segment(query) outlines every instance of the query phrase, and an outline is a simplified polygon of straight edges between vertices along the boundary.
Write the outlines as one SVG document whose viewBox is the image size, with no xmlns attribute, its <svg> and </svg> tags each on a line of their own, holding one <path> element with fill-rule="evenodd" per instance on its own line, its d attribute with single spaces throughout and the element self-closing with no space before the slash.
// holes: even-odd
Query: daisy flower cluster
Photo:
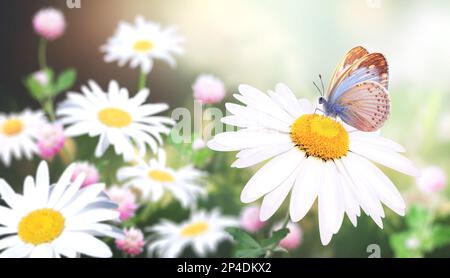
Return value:
<svg viewBox="0 0 450 278">
<path fill-rule="evenodd" d="M 213 253 L 221 242 L 232 238 L 224 229 L 238 224 L 237 218 L 222 215 L 216 207 L 209 211 L 198 208 L 198 204 L 207 198 L 206 173 L 189 163 L 175 167 L 170 166 L 168 154 L 164 148 L 165 139 L 176 122 L 163 114 L 170 108 L 166 103 L 150 103 L 150 90 L 146 83 L 147 76 L 153 68 L 153 59 L 162 59 L 174 67 L 176 63 L 173 55 L 183 54 L 182 39 L 173 28 L 163 28 L 158 24 L 137 16 L 134 24 L 121 22 L 115 34 L 100 50 L 105 53 L 105 62 L 118 61 L 120 66 L 128 62 L 132 68 L 139 66 L 140 74 L 137 90 L 131 91 L 120 85 L 118 81 L 112 79 L 107 87 L 103 87 L 93 80 L 88 80 L 79 91 L 71 90 L 76 80 L 76 71 L 70 68 L 55 77 L 56 73 L 47 63 L 47 43 L 62 37 L 66 28 L 66 23 L 63 13 L 56 9 L 48 8 L 40 11 L 34 17 L 33 26 L 40 39 L 38 57 L 40 68 L 26 78 L 25 84 L 30 94 L 41 106 L 43 110 L 33 111 L 26 109 L 22 113 L 0 114 L 0 159 L 9 168 L 13 159 L 18 160 L 24 157 L 30 160 L 35 154 L 44 160 L 38 165 L 36 177 L 27 176 L 23 183 L 23 194 L 17 194 L 5 180 L 0 179 L 0 194 L 3 202 L 0 206 L 0 257 L 112 257 L 114 249 L 126 256 L 141 256 L 147 248 L 149 254 L 156 254 L 161 257 L 179 256 L 190 244 L 197 255 L 202 256 Z M 161 210 L 172 203 L 191 214 L 187 221 L 177 223 L 163 218 L 155 226 L 146 227 L 154 210 Z M 205 96 L 212 85 L 222 96 L 212 98 L 220 101 L 224 93 L 223 83 L 215 81 L 221 88 L 213 84 L 195 85 Z M 50 182 L 49 166 L 58 169 L 58 164 L 63 164 L 65 169 L 56 183 Z M 79 144 L 82 136 L 96 143 L 95 148 L 86 155 L 80 154 L 84 151 L 85 143 Z M 55 103 L 56 96 L 66 92 L 66 99 L 59 103 Z M 101 238 L 114 238 L 113 247 Z"/>
<path fill-rule="evenodd" d="M 400 216 L 407 214 L 407 206 L 397 187 L 378 165 L 409 176 L 418 176 L 418 171 L 404 154 L 406 150 L 401 145 L 377 132 L 363 132 L 321 112 L 321 107 L 299 98 L 283 83 L 266 93 L 249 85 L 240 85 L 234 96 L 238 103 L 228 101 L 225 105 L 228 114 L 219 120 L 232 129 L 205 136 L 207 128 L 194 131 L 188 143 L 177 143 L 171 135 L 177 123 L 168 115 L 169 105 L 163 102 L 154 102 L 147 76 L 156 68 L 155 61 L 160 60 L 175 68 L 177 58 L 184 53 L 183 40 L 175 27 L 166 27 L 138 16 L 132 23 L 120 22 L 116 32 L 99 49 L 104 55 L 104 62 L 138 69 L 136 88 L 127 88 L 120 84 L 121 80 L 112 79 L 106 84 L 100 84 L 93 79 L 77 81 L 77 71 L 70 67 L 57 74 L 47 62 L 47 44 L 62 37 L 69 26 L 60 10 L 50 8 L 39 10 L 33 20 L 33 28 L 39 37 L 38 56 L 39 68 L 25 77 L 24 85 L 41 109 L 34 111 L 27 108 L 20 112 L 0 113 L 0 161 L 3 167 L 16 169 L 15 164 L 23 158 L 30 160 L 19 173 L 26 173 L 22 188 L 8 183 L 7 178 L 0 177 L 0 257 L 42 257 L 56 258 L 97 257 L 153 257 L 216 256 L 224 245 L 237 257 L 263 257 L 286 256 L 300 248 L 310 234 L 318 234 L 316 241 L 322 247 L 328 245 L 344 224 L 345 215 L 356 228 L 360 215 L 366 214 L 381 228 L 386 217 L 385 206 Z M 200 74 L 192 83 L 192 100 L 214 109 L 227 97 L 225 83 L 213 74 Z M 445 188 L 446 176 L 438 167 L 425 168 L 423 178 L 416 180 L 421 190 L 431 195 Z M 230 156 L 222 152 L 237 152 L 234 162 L 229 162 Z M 34 164 L 37 170 L 35 176 L 27 175 Z M 63 101 L 56 103 L 58 95 Z M 241 209 L 241 203 L 249 204 Z"/>
</svg>

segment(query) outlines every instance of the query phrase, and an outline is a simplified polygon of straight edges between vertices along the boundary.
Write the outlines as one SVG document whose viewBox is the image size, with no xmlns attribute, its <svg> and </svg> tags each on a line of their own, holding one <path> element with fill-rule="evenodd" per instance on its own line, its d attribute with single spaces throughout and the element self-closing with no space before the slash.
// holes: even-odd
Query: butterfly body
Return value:
<svg viewBox="0 0 450 278">
<path fill-rule="evenodd" d="M 319 100 L 319 104 L 323 104 L 325 114 L 328 116 L 332 117 L 336 117 L 340 115 L 344 112 L 345 109 L 346 108 L 336 103 L 334 103 L 327 101 L 324 97 L 320 97 Z"/>
<path fill-rule="evenodd" d="M 372 132 L 378 129 L 385 123 L 390 111 L 390 102 L 388 90 L 388 66 L 385 57 L 379 53 L 370 53 L 362 47 L 358 46 L 350 50 L 338 66 L 333 74 L 326 97 L 319 97 L 319 104 L 323 105 L 325 114 L 332 117 L 338 117 L 348 124 L 362 131 Z"/>
</svg>

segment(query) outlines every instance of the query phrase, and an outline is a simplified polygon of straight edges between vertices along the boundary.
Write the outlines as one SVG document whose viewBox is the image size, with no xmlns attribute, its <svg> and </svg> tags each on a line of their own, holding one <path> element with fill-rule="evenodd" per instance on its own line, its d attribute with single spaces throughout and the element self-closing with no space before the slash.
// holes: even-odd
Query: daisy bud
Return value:
<svg viewBox="0 0 450 278">
<path fill-rule="evenodd" d="M 279 242 L 279 246 L 287 250 L 293 250 L 299 247 L 301 243 L 302 235 L 302 231 L 299 226 L 295 223 L 289 222 L 287 226 L 289 230 L 289 232 L 284 239 L 283 239 Z M 281 225 L 282 224 L 279 224 L 273 229 L 276 230 L 280 229 Z"/>
<path fill-rule="evenodd" d="M 34 73 L 33 72 L 33 77 L 41 86 L 45 86 L 48 85 L 49 81 L 49 77 L 46 71 L 45 70 L 41 70 Z"/>
<path fill-rule="evenodd" d="M 99 182 L 100 178 L 97 168 L 94 165 L 87 162 L 79 162 L 75 164 L 77 165 L 76 166 L 71 180 L 74 181 L 77 177 L 79 175 L 83 173 L 85 174 L 85 179 L 82 184 L 82 188 Z"/>
<path fill-rule="evenodd" d="M 422 170 L 421 176 L 417 179 L 417 184 L 421 191 L 425 193 L 434 193 L 440 191 L 445 187 L 446 181 L 446 175 L 444 171 L 440 168 L 436 166 L 429 166 Z"/>
<path fill-rule="evenodd" d="M 118 239 L 115 241 L 117 248 L 124 252 L 124 253 L 135 256 L 135 255 L 139 255 L 143 251 L 143 247 L 145 244 L 145 242 L 143 234 L 141 230 L 134 228 L 126 229 L 125 227 L 124 231 L 125 237 L 122 239 Z"/>
<path fill-rule="evenodd" d="M 45 8 L 47 9 L 42 9 L 36 13 L 33 19 L 33 25 L 35 32 L 44 38 L 50 40 L 54 40 L 58 38 L 63 35 L 66 25 L 65 19 L 63 14 L 61 11 L 54 8 Z"/>
<path fill-rule="evenodd" d="M 77 147 L 75 141 L 71 138 L 66 138 L 64 146 L 64 151 L 60 152 L 59 155 L 62 161 L 65 165 L 71 164 L 75 159 L 75 158 L 77 151 Z"/>
<path fill-rule="evenodd" d="M 243 209 L 243 210 L 241 214 L 240 221 L 242 227 L 247 231 L 253 233 L 257 232 L 260 229 L 265 225 L 265 222 L 260 221 L 259 214 L 260 216 L 260 210 L 258 206 L 248 206 Z"/>
<path fill-rule="evenodd" d="M 117 210 L 119 211 L 120 215 L 119 217 L 121 221 L 125 221 L 129 219 L 134 216 L 138 206 L 136 202 L 136 197 L 133 193 L 129 188 L 123 188 L 116 186 L 112 186 L 107 190 L 107 194 L 113 202 L 115 202 L 118 206 Z"/>
<path fill-rule="evenodd" d="M 52 159 L 55 155 L 59 153 L 64 146 L 65 140 L 63 129 L 60 125 L 54 124 L 47 124 L 40 129 L 37 138 L 37 144 L 39 152 L 40 157 L 44 159 Z"/>
<path fill-rule="evenodd" d="M 222 101 L 225 96 L 225 88 L 223 82 L 219 79 L 211 75 L 201 74 L 203 75 L 198 76 L 195 82 L 192 87 L 194 94 L 194 99 L 204 104 L 214 104 Z"/>
</svg>

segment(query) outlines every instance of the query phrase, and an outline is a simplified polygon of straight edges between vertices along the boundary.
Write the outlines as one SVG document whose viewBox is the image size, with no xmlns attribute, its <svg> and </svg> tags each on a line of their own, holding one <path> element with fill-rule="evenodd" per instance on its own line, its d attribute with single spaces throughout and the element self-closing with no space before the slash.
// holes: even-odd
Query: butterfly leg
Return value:
<svg viewBox="0 0 450 278">
<path fill-rule="evenodd" d="M 326 113 L 321 109 L 317 107 L 316 107 L 314 111 L 314 113 L 315 115 L 317 111 L 319 111 L 323 113 L 324 114 Z"/>
</svg>

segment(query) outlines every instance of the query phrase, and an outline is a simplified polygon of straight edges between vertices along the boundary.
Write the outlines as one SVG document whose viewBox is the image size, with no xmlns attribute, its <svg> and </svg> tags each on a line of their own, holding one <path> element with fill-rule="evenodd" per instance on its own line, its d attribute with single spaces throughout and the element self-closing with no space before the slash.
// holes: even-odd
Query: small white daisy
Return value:
<svg viewBox="0 0 450 278">
<path fill-rule="evenodd" d="M 124 185 L 136 188 L 142 195 L 144 199 L 151 198 L 152 201 L 158 201 L 163 195 L 165 191 L 170 192 L 181 204 L 184 207 L 195 204 L 198 198 L 206 194 L 206 190 L 198 184 L 199 179 L 205 174 L 189 165 L 178 169 L 173 169 L 166 166 L 166 154 L 163 149 L 159 149 L 157 159 L 152 159 L 147 163 L 141 160 L 138 165 L 120 168 L 117 175 L 118 181 L 125 181 Z"/>
<path fill-rule="evenodd" d="M 370 160 L 408 175 L 417 175 L 417 171 L 410 161 L 400 154 L 404 149 L 398 144 L 375 133 L 361 132 L 339 122 L 332 118 L 314 113 L 312 106 L 307 100 L 298 100 L 286 85 L 278 84 L 275 92 L 269 90 L 268 95 L 248 85 L 240 85 L 239 90 L 240 94 L 233 95 L 246 106 L 227 102 L 226 107 L 232 115 L 223 118 L 221 122 L 243 128 L 235 132 L 225 132 L 217 135 L 207 144 L 210 148 L 219 151 L 239 151 L 237 159 L 232 166 L 239 168 L 249 167 L 268 160 L 266 164 L 258 170 L 248 182 L 241 193 L 241 202 L 250 203 L 264 196 L 260 214 L 262 222 L 271 217 L 281 205 L 290 192 L 290 216 L 292 221 L 297 222 L 303 218 L 318 197 L 320 239 L 325 246 L 329 243 L 333 235 L 339 231 L 345 212 L 355 227 L 357 218 L 360 214 L 360 206 L 382 229 L 382 219 L 385 216 L 381 202 L 400 215 L 405 214 L 405 204 L 400 194 L 394 185 Z"/>
<path fill-rule="evenodd" d="M 146 21 L 142 16 L 136 17 L 134 25 L 126 22 L 121 22 L 116 32 L 113 37 L 109 39 L 107 43 L 101 47 L 101 51 L 106 53 L 104 58 L 105 62 L 109 62 L 118 61 L 119 66 L 123 66 L 129 61 L 132 68 L 140 67 L 142 72 L 147 74 L 152 70 L 153 64 L 153 59 L 160 59 L 165 61 L 173 68 L 176 64 L 173 54 L 181 55 L 184 51 L 180 44 L 184 41 L 176 32 L 176 28 L 172 27 L 162 29 L 159 24 L 150 21 Z"/>
<path fill-rule="evenodd" d="M 76 136 L 87 134 L 91 137 L 100 136 L 99 142 L 94 154 L 98 157 L 102 156 L 110 144 L 114 146 L 116 154 L 122 154 L 126 162 L 136 157 L 135 146 L 139 149 L 139 156 L 145 155 L 146 151 L 146 145 L 150 146 L 153 152 L 157 152 L 158 144 L 162 144 L 162 139 L 160 134 L 168 134 L 171 130 L 165 125 L 173 125 L 174 121 L 167 117 L 155 116 L 154 115 L 168 109 L 168 105 L 164 103 L 152 104 L 144 103 L 149 95 L 149 89 L 143 89 L 137 93 L 134 97 L 129 97 L 128 90 L 124 88 L 120 88 L 116 81 L 111 81 L 109 84 L 108 92 L 104 92 L 94 81 L 88 81 L 90 87 L 83 86 L 81 89 L 84 95 L 76 93 L 69 93 L 67 100 L 60 105 L 57 111 L 57 115 L 61 116 L 60 122 L 68 126 L 65 131 L 66 136 Z"/>
<path fill-rule="evenodd" d="M 80 253 L 94 257 L 112 257 L 110 247 L 94 236 L 107 236 L 121 239 L 123 233 L 112 226 L 99 222 L 118 219 L 119 213 L 115 210 L 116 205 L 110 201 L 103 192 L 104 184 L 95 184 L 80 190 L 85 175 L 79 175 L 74 182 L 70 182 L 74 169 L 73 164 L 66 169 L 55 185 L 51 185 L 47 163 L 43 160 L 38 167 L 35 181 L 30 175 L 25 179 L 24 184 L 23 195 L 16 194 L 4 179 L 0 179 L 0 193 L 2 198 L 8 206 L 0 206 L 0 250 L 4 250 L 0 255 L 2 257 L 77 257 Z"/>
<path fill-rule="evenodd" d="M 232 239 L 224 228 L 238 226 L 238 221 L 234 218 L 221 215 L 218 210 L 213 210 L 209 213 L 204 211 L 193 213 L 189 219 L 179 224 L 166 220 L 161 221 L 160 223 L 146 229 L 154 234 L 150 239 L 148 250 L 150 255 L 154 253 L 159 257 L 168 258 L 178 257 L 186 246 L 191 245 L 194 251 L 198 256 L 203 257 L 208 253 L 213 252 L 217 249 L 218 245 L 221 241 Z"/>
<path fill-rule="evenodd" d="M 33 155 L 38 152 L 36 141 L 38 135 L 41 127 L 45 125 L 46 119 L 42 111 L 38 111 L 34 112 L 27 109 L 22 112 L 17 114 L 13 113 L 8 115 L 1 113 L 0 116 L 0 156 L 3 162 L 6 166 L 10 165 L 12 157 L 19 160 L 23 155 L 27 159 L 31 159 Z"/>
</svg>

